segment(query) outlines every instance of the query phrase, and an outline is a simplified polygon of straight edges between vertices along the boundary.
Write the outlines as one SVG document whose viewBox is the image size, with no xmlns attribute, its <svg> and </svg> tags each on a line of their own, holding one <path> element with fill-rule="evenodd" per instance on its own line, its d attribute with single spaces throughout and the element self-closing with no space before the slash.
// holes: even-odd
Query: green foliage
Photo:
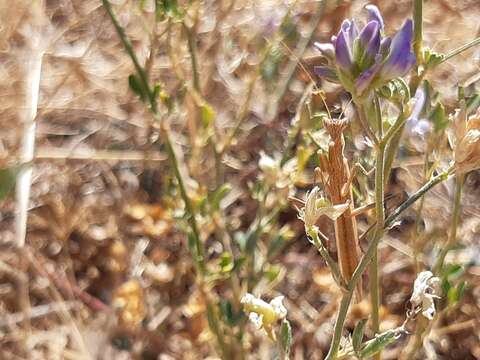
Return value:
<svg viewBox="0 0 480 360">
<path fill-rule="evenodd" d="M 231 302 L 227 300 L 223 300 L 222 302 L 221 300 L 219 305 L 222 317 L 224 319 L 225 323 L 229 325 L 231 327 L 237 326 L 240 322 L 245 316 L 244 312 L 241 309 L 237 311 L 235 311 L 234 307 Z"/>
<path fill-rule="evenodd" d="M 428 68 L 434 67 L 436 66 L 445 60 L 445 54 L 433 51 L 433 50 L 428 48 L 424 48 L 423 54 L 425 67 Z"/>
<path fill-rule="evenodd" d="M 292 330 L 291 326 L 288 320 L 284 319 L 282 322 L 280 332 L 280 342 L 281 348 L 286 358 L 288 358 L 290 354 L 292 343 L 293 343 Z"/>
<path fill-rule="evenodd" d="M 353 332 L 352 337 L 352 344 L 354 351 L 357 355 L 360 353 L 361 346 L 364 335 L 365 327 L 367 323 L 367 319 L 361 319 L 356 325 Z"/>
<path fill-rule="evenodd" d="M 382 87 L 380 89 L 379 94 L 386 99 L 390 100 L 390 101 L 402 104 L 406 104 L 411 98 L 410 91 L 409 87 L 403 79 L 398 78 L 390 81 Z"/>
<path fill-rule="evenodd" d="M 183 12 L 181 8 L 180 9 L 177 0 L 156 0 L 155 3 L 156 7 L 156 11 L 157 21 L 161 21 L 167 18 L 175 19 L 179 19 L 183 16 Z"/>
<path fill-rule="evenodd" d="M 404 333 L 403 328 L 396 328 L 387 331 L 383 333 L 376 335 L 374 339 L 366 342 L 361 350 L 359 351 L 358 356 L 360 359 L 368 358 L 380 352 L 387 346 L 395 342 L 399 339 L 401 334 Z"/>
<path fill-rule="evenodd" d="M 444 131 L 447 127 L 449 123 L 448 117 L 446 114 L 445 108 L 442 103 L 438 102 L 435 106 L 429 116 L 429 120 L 433 123 L 434 132 L 436 133 L 440 133 Z"/>
<path fill-rule="evenodd" d="M 130 74 L 128 78 L 129 87 L 134 93 L 138 95 L 140 99 L 144 102 L 148 100 L 149 98 L 149 94 L 150 90 L 146 87 L 137 74 Z"/>
<path fill-rule="evenodd" d="M 18 175 L 22 168 L 22 166 L 14 166 L 12 167 L 0 169 L 0 201 L 2 201 L 8 196 L 15 186 L 17 179 Z"/>
<path fill-rule="evenodd" d="M 261 69 L 261 75 L 263 79 L 267 82 L 271 82 L 277 79 L 279 74 L 279 67 L 284 57 L 282 49 L 278 46 L 272 48 L 263 62 Z"/>
<path fill-rule="evenodd" d="M 455 305 L 463 296 L 466 286 L 466 282 L 460 279 L 463 274 L 465 270 L 464 267 L 458 264 L 448 264 L 445 265 L 442 273 L 441 282 L 442 291 L 446 299 L 449 306 Z"/>
</svg>

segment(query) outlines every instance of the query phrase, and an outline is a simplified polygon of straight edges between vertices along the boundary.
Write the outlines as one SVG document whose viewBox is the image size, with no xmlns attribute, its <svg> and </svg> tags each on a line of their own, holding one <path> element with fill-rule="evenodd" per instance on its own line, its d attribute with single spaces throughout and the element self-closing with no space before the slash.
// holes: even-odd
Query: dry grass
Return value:
<svg viewBox="0 0 480 360">
<path fill-rule="evenodd" d="M 29 198 L 25 246 L 15 249 L 21 238 L 13 223 L 19 209 L 14 197 L 0 203 L 0 359 L 200 359 L 217 356 L 205 315 L 205 301 L 194 281 L 194 270 L 178 215 L 178 200 L 172 187 L 172 175 L 158 135 L 159 126 L 128 87 L 128 77 L 134 70 L 99 0 L 50 0 L 36 1 L 0 1 L 0 168 L 17 164 L 22 158 L 25 130 L 25 111 L 35 115 L 35 151 Z M 255 219 L 258 203 L 251 196 L 248 184 L 259 178 L 258 157 L 261 150 L 271 154 L 284 151 L 291 119 L 310 79 L 303 69 L 295 66 L 301 57 L 308 72 L 312 70 L 308 59 L 316 53 L 309 42 L 304 52 L 302 40 L 320 20 L 313 33 L 314 40 L 327 40 L 345 16 L 358 13 L 365 1 L 328 1 L 322 17 L 316 18 L 321 4 L 316 1 L 195 1 L 188 12 L 188 22 L 197 35 L 198 87 L 195 92 L 186 32 L 176 23 L 167 37 L 167 21 L 155 24 L 153 13 L 140 11 L 137 1 L 111 1 L 148 75 L 178 102 L 168 119 L 190 196 L 199 198 L 224 180 L 233 188 L 220 206 L 230 234 L 246 230 Z M 292 208 L 283 207 L 273 233 L 288 223 L 293 238 L 272 262 L 282 268 L 276 282 L 259 284 L 266 294 L 284 293 L 294 332 L 293 359 L 322 359 L 327 350 L 340 294 L 318 254 L 304 238 L 303 227 Z M 469 265 L 464 276 L 469 285 L 463 300 L 439 318 L 419 358 L 480 359 L 480 280 L 479 243 L 480 236 L 479 173 L 474 171 L 467 178 L 459 237 L 465 246 L 449 259 Z M 401 324 L 415 275 L 410 244 L 415 218 L 413 209 L 406 220 L 381 245 L 383 305 L 380 325 L 384 330 Z M 454 1 L 441 0 L 426 2 L 426 44 L 439 51 L 452 49 L 479 35 L 480 4 L 475 0 Z M 478 90 L 479 49 L 457 56 L 429 76 L 451 109 L 457 82 Z M 445 238 L 453 195 L 453 184 L 447 183 L 426 196 L 423 212 L 426 230 L 419 240 L 428 249 Z M 423 182 L 419 165 L 397 167 L 388 191 L 397 193 L 410 192 Z M 398 27 L 411 10 L 410 1 L 377 1 L 391 29 Z M 212 224 L 202 217 L 199 222 L 204 239 L 208 239 L 208 256 L 215 259 L 226 247 L 218 230 L 226 225 Z M 244 337 L 249 358 L 267 359 L 272 347 L 261 334 L 250 331 Z M 37 110 L 31 92 L 32 58 L 42 53 Z M 201 124 L 198 102 L 206 100 L 215 113 L 215 125 L 207 130 Z M 349 329 L 369 312 L 366 301 L 353 305 L 347 325 Z M 321 83 L 331 108 L 341 103 L 337 87 Z M 304 176 L 296 182 L 298 193 L 310 187 L 314 169 L 307 166 Z M 385 351 L 384 359 L 396 359 L 407 338 Z M 290 38 L 278 30 L 279 23 L 289 11 Z M 211 137 L 222 151 L 221 171 L 210 144 Z M 286 201 L 285 189 L 277 189 L 269 201 Z M 218 285 L 217 294 L 230 295 L 226 282 Z M 332 229 L 324 223 L 325 232 L 332 235 Z M 278 58 L 265 50 L 275 48 Z"/>
</svg>

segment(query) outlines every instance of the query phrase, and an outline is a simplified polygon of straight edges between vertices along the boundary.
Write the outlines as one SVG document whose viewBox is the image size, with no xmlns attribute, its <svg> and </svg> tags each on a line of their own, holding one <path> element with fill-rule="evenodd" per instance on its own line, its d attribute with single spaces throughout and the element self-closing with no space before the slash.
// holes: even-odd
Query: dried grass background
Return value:
<svg viewBox="0 0 480 360">
<path fill-rule="evenodd" d="M 186 239 L 175 218 L 176 199 L 167 194 L 171 171 L 160 143 L 157 125 L 128 87 L 128 75 L 135 72 L 99 0 L 72 0 L 16 1 L 0 0 L 0 168 L 16 164 L 21 157 L 33 57 L 41 55 L 41 72 L 35 136 L 35 152 L 25 247 L 16 248 L 15 216 L 16 204 L 14 197 L 0 205 L 0 359 L 201 359 L 215 356 L 204 312 L 204 302 L 193 283 L 194 270 L 186 247 Z M 225 180 L 233 187 L 223 209 L 232 229 L 245 229 L 254 219 L 256 203 L 251 199 L 247 184 L 258 176 L 258 154 L 262 150 L 270 154 L 284 150 L 288 127 L 309 80 L 302 68 L 290 73 L 301 57 L 311 73 L 310 58 L 316 54 L 310 41 L 305 50 L 296 48 L 309 34 L 322 3 L 318 1 L 210 0 L 195 2 L 186 18 L 199 19 L 196 28 L 201 93 L 216 111 L 215 136 L 222 142 L 241 118 L 240 128 L 224 156 Z M 111 2 L 142 63 L 146 63 L 150 78 L 163 84 L 168 93 L 184 101 L 170 119 L 180 160 L 191 176 L 187 186 L 201 194 L 198 184 L 215 183 L 215 159 L 203 140 L 197 125 L 195 100 L 186 93 L 182 82 L 192 83 L 192 68 L 185 33 L 177 26 L 167 39 L 164 24 L 155 25 L 153 13 L 139 10 L 139 1 L 117 0 Z M 302 227 L 293 208 L 280 215 L 283 222 L 291 225 L 296 235 L 275 262 L 284 268 L 276 289 L 285 295 L 294 333 L 293 359 L 322 359 L 329 345 L 339 292 L 319 256 L 302 235 Z M 479 260 L 480 216 L 480 180 L 478 172 L 467 177 L 460 237 L 467 246 L 456 254 L 459 261 L 471 264 L 465 276 L 469 284 L 466 295 L 453 311 L 446 314 L 432 334 L 421 358 L 464 359 L 480 358 L 480 264 Z M 405 225 L 382 244 L 382 280 L 383 302 L 382 329 L 401 324 L 414 277 L 408 240 L 409 227 Z M 430 0 L 424 5 L 426 44 L 438 51 L 448 51 L 479 35 L 480 2 L 476 1 Z M 476 48 L 453 59 L 428 76 L 451 108 L 456 97 L 455 85 L 459 83 L 478 89 L 480 50 Z M 448 183 L 435 189 L 427 198 L 424 212 L 428 234 L 422 242 L 444 241 L 454 190 Z M 296 57 L 283 48 L 278 74 L 270 82 L 256 75 L 264 48 L 274 39 L 279 23 L 288 10 L 296 37 L 287 43 Z M 312 40 L 325 41 L 337 30 L 343 17 L 358 16 L 366 1 L 327 1 Z M 411 12 L 411 1 L 375 1 L 382 11 L 389 29 L 396 29 Z M 423 181 L 413 158 L 412 165 L 398 170 L 396 188 L 411 192 Z M 266 359 L 271 347 L 264 337 L 250 330 L 246 342 L 251 358 Z M 349 327 L 369 310 L 363 301 L 352 309 Z M 324 85 L 331 106 L 339 103 L 337 89 Z M 404 341 L 385 352 L 385 358 L 396 359 Z M 213 241 L 209 249 L 212 256 L 221 251 Z M 212 224 L 201 223 L 203 233 L 211 232 Z"/>
</svg>

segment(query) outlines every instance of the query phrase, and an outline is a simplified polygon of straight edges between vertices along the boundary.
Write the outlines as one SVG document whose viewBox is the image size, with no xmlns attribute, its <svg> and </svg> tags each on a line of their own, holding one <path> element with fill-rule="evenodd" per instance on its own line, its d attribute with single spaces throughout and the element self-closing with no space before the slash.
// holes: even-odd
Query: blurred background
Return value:
<svg viewBox="0 0 480 360">
<path fill-rule="evenodd" d="M 134 68 L 100 0 L 72 0 L 14 1 L 0 0 L 0 195 L 0 359 L 201 359 L 218 357 L 205 314 L 205 299 L 195 284 L 193 264 L 188 251 L 184 222 L 179 219 L 182 207 L 156 121 L 128 85 Z M 260 210 L 255 188 L 258 178 L 268 183 L 268 171 L 258 166 L 262 151 L 276 161 L 290 149 L 299 158 L 300 147 L 287 147 L 291 140 L 291 127 L 299 102 L 313 79 L 325 93 L 328 105 L 335 114 L 348 100 L 336 87 L 313 76 L 313 66 L 319 62 L 313 41 L 326 42 L 337 32 L 343 19 L 354 17 L 364 22 L 366 1 L 232 0 L 178 1 L 184 12 L 180 21 L 170 14 L 156 15 L 153 1 L 111 0 L 112 6 L 151 82 L 161 85 L 162 106 L 169 109 L 167 118 L 189 191 L 199 209 L 207 193 L 226 182 L 229 192 L 220 202 L 217 217 L 234 239 L 241 238 L 259 217 L 281 203 L 274 225 L 262 233 L 259 248 L 267 251 L 276 235 L 281 235 L 282 247 L 270 254 L 261 282 L 262 294 L 283 294 L 293 330 L 293 359 L 323 359 L 330 341 L 339 292 L 320 256 L 306 239 L 294 206 L 287 204 L 290 183 L 277 168 L 267 204 Z M 463 245 L 454 255 L 463 270 L 457 274 L 468 283 L 464 296 L 441 317 L 417 358 L 454 359 L 480 359 L 479 172 L 472 172 L 466 180 L 459 237 Z M 402 324 L 415 273 L 408 239 L 417 221 L 413 209 L 381 245 L 383 305 L 382 330 Z M 424 6 L 425 46 L 445 53 L 479 36 L 480 1 L 429 0 Z M 458 83 L 473 92 L 478 92 L 480 48 L 475 48 L 448 61 L 427 76 L 448 110 L 455 108 Z M 450 217 L 453 185 L 446 182 L 426 197 L 422 215 L 422 262 L 427 265 L 436 241 L 444 239 Z M 394 171 L 390 190 L 403 196 L 423 183 L 421 150 L 405 152 L 405 166 Z M 373 1 L 383 13 L 388 34 L 393 34 L 412 13 L 412 2 L 407 0 Z M 248 326 L 243 342 L 248 359 L 268 359 L 272 346 L 264 335 Z M 207 257 L 213 261 L 225 251 L 225 245 L 215 237 L 219 224 L 201 215 L 198 223 L 207 245 Z M 16 186 L 23 196 L 6 193 L 24 160 L 32 171 L 30 181 Z M 294 192 L 301 198 L 312 182 L 312 166 L 304 164 L 305 173 L 296 175 Z M 349 329 L 368 312 L 368 303 L 361 302 L 353 307 L 347 325 Z M 383 353 L 385 359 L 396 359 L 409 339 L 403 339 Z M 226 279 L 215 284 L 215 295 L 230 297 Z M 223 145 L 220 160 L 210 144 Z M 352 158 L 361 155 L 361 147 L 350 152 Z M 29 216 L 19 220 L 19 212 Z"/>
</svg>

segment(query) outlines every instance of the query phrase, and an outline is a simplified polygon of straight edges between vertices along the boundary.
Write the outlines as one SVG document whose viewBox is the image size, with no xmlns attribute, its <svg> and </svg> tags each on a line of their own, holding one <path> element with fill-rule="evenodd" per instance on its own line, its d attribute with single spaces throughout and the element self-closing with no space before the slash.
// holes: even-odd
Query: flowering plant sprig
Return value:
<svg viewBox="0 0 480 360">
<path fill-rule="evenodd" d="M 328 61 L 328 65 L 315 67 L 315 73 L 327 80 L 341 83 L 346 90 L 356 97 L 368 94 L 370 90 L 378 88 L 394 78 L 405 76 L 415 63 L 416 59 L 412 49 L 413 27 L 412 19 L 406 20 L 402 27 L 393 37 L 384 36 L 384 21 L 377 7 L 373 5 L 367 5 L 368 21 L 360 32 L 354 19 L 348 19 L 344 20 L 337 35 L 332 37 L 332 43 L 326 44 L 315 44 Z"/>
</svg>

